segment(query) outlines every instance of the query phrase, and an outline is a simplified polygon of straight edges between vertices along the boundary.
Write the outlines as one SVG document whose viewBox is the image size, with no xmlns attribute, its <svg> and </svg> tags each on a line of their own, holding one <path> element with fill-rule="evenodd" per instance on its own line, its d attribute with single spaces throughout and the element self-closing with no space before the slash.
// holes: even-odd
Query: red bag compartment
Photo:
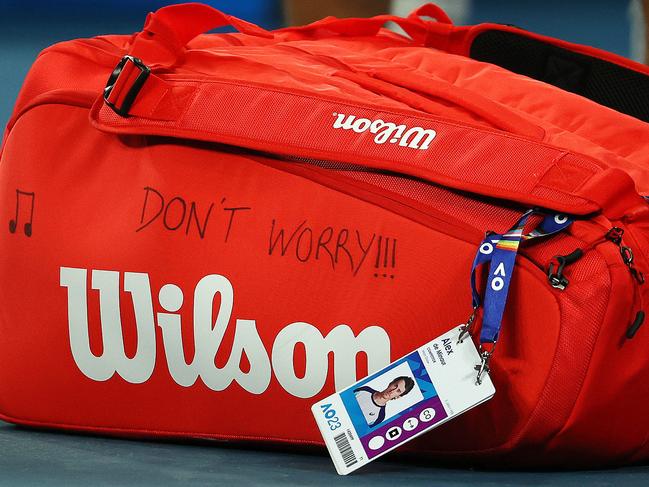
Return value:
<svg viewBox="0 0 649 487">
<path fill-rule="evenodd" d="M 25 423 L 117 432 L 233 438 L 264 438 L 320 442 L 308 403 L 373 371 L 462 319 L 470 305 L 466 280 L 480 232 L 447 217 L 400 204 L 376 193 L 362 193 L 359 198 L 278 169 L 277 161 L 256 162 L 254 156 L 221 152 L 212 147 L 135 136 L 118 138 L 88 129 L 85 109 L 46 104 L 25 114 L 14 128 L 0 165 L 3 201 L 10 201 L 16 186 L 35 192 L 32 236 L 5 233 L 2 245 L 7 250 L 2 259 L 3 287 L 2 390 L 21 392 L 2 396 L 2 417 Z M 554 334 L 529 324 L 525 341 L 510 334 L 511 346 L 534 362 L 518 392 L 523 403 L 534 404 L 552 360 L 531 344 L 542 342 L 554 348 L 558 331 L 558 308 L 538 269 L 524 263 L 521 277 L 543 300 L 520 297 L 554 324 Z M 59 119 L 57 134 L 78 133 L 74 144 L 66 144 L 56 135 L 27 144 L 35 128 Z M 201 307 L 212 301 L 197 289 L 204 276 L 213 276 L 217 293 L 211 314 Z M 291 329 L 304 329 L 285 344 L 280 340 Z M 26 201 L 20 198 L 19 221 L 24 222 Z M 217 347 L 213 369 L 204 362 Z M 90 349 L 84 335 L 86 307 Z M 200 359 L 203 368 L 183 365 Z M 122 357 L 119 329 L 123 335 L 124 353 Z M 391 211 L 378 206 L 385 199 Z"/>
</svg>

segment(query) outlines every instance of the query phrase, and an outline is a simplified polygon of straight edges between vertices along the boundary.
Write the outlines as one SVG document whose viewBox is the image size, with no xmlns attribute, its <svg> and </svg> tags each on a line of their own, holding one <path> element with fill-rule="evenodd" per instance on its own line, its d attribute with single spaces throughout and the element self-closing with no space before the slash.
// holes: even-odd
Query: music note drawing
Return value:
<svg viewBox="0 0 649 487">
<path fill-rule="evenodd" d="M 19 220 L 19 209 L 20 207 L 21 195 L 24 199 L 29 198 L 30 200 L 29 220 L 24 225 L 24 231 L 25 235 L 29 237 L 32 236 L 35 193 L 33 192 L 27 192 L 16 189 L 16 211 L 15 218 L 9 221 L 9 229 L 11 233 L 15 233 Z"/>
</svg>

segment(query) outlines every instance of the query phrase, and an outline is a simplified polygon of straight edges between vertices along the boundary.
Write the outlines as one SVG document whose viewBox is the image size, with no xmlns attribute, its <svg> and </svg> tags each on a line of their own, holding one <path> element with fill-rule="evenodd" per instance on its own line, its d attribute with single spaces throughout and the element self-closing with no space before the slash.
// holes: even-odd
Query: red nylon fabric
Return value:
<svg viewBox="0 0 649 487">
<path fill-rule="evenodd" d="M 498 466 L 597 466 L 647 460 L 649 424 L 642 406 L 649 398 L 645 372 L 649 334 L 643 326 L 632 340 L 623 338 L 642 301 L 649 303 L 646 287 L 634 282 L 615 245 L 601 238 L 613 225 L 624 229 L 623 243 L 633 249 L 637 269 L 648 270 L 649 208 L 639 195 L 649 191 L 646 149 L 648 124 L 559 89 L 465 57 L 477 32 L 504 26 L 454 27 L 436 7 L 426 7 L 399 21 L 411 39 L 380 28 L 391 16 L 368 19 L 325 19 L 310 25 L 271 32 L 203 6 L 175 7 L 151 15 L 139 36 L 110 36 L 62 43 L 43 51 L 30 71 L 3 139 L 0 157 L 0 205 L 12 223 L 0 238 L 0 418 L 20 424 L 141 437 L 190 437 L 322 445 L 309 405 L 466 319 L 470 308 L 469 271 L 476 248 L 486 230 L 505 231 L 527 207 L 536 205 L 579 216 L 568 232 L 522 246 L 492 370 L 497 392 L 492 400 L 405 446 L 403 452 L 456 463 Z M 124 54 L 136 55 L 154 69 L 127 118 L 115 114 L 100 98 L 107 79 Z M 549 286 L 545 270 L 555 256 L 570 254 L 576 247 L 589 250 L 565 271 L 570 285 L 561 292 Z M 646 73 L 647 69 L 611 54 L 528 33 L 532 37 Z M 110 101 L 121 103 L 138 73 L 131 65 L 118 77 Z M 216 22 L 234 24 L 243 34 L 198 35 Z"/>
</svg>

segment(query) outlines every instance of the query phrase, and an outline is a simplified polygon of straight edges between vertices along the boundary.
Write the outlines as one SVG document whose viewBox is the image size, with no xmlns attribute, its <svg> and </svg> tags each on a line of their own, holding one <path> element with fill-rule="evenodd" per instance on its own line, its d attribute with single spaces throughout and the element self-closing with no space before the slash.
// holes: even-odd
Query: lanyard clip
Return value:
<svg viewBox="0 0 649 487">
<path fill-rule="evenodd" d="M 476 383 L 478 386 L 482 384 L 483 374 L 489 375 L 490 371 L 489 363 L 495 349 L 495 341 L 490 351 L 485 349 L 482 344 L 480 345 L 479 352 L 481 363 L 475 366 L 474 368 L 477 372 Z"/>
<path fill-rule="evenodd" d="M 463 342 L 467 335 L 470 337 L 472 336 L 472 331 L 476 318 L 477 314 L 478 306 L 474 306 L 471 314 L 465 323 L 461 325 L 461 330 L 458 339 L 457 344 L 463 343 Z"/>
</svg>

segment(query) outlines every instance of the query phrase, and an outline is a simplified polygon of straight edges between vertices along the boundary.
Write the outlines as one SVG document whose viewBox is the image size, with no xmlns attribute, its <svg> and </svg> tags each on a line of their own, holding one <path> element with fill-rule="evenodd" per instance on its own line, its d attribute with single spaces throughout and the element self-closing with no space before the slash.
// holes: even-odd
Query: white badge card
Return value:
<svg viewBox="0 0 649 487">
<path fill-rule="evenodd" d="M 338 473 L 345 475 L 398 447 L 402 444 L 488 400 L 494 395 L 495 389 L 488 375 L 484 374 L 480 385 L 476 384 L 477 372 L 475 367 L 482 362 L 477 350 L 469 335 L 459 344 L 458 339 L 462 328 L 459 326 L 353 385 L 322 400 L 312 406 L 312 411 Z"/>
</svg>

